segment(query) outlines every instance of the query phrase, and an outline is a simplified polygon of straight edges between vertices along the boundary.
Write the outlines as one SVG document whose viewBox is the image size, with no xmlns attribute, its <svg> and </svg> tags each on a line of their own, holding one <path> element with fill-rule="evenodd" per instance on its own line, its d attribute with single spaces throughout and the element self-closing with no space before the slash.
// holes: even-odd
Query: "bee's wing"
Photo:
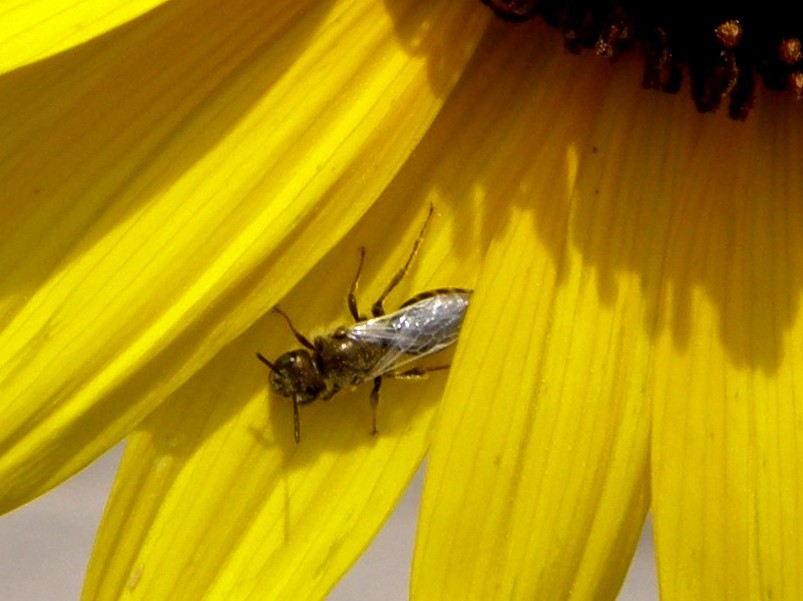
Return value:
<svg viewBox="0 0 803 601">
<path fill-rule="evenodd" d="M 425 297 L 391 314 L 355 324 L 349 331 L 348 338 L 365 343 L 384 346 L 387 350 L 366 377 L 368 379 L 394 371 L 415 360 L 438 352 L 450 346 L 456 342 L 468 302 L 467 293 L 444 292 Z"/>
<path fill-rule="evenodd" d="M 426 351 L 413 354 L 404 351 L 403 347 L 395 346 L 386 346 L 386 350 L 373 367 L 365 376 L 364 380 L 369 380 L 379 376 L 398 371 L 407 365 L 417 360 L 440 351 L 451 345 L 453 341 L 429 347 Z M 354 339 L 366 340 L 360 336 Z M 379 337 L 377 341 L 382 340 Z"/>
<path fill-rule="evenodd" d="M 369 379 L 382 375 L 401 370 L 406 365 L 424 357 L 434 354 L 449 347 L 453 342 L 448 343 L 435 346 L 430 348 L 425 352 L 415 355 L 408 354 L 396 349 L 389 349 L 377 363 L 366 378 Z"/>
<path fill-rule="evenodd" d="M 419 356 L 414 356 L 402 353 L 396 349 L 389 349 L 386 353 L 377 363 L 371 371 L 366 376 L 366 380 L 372 379 L 378 376 L 386 375 L 392 372 L 400 371 L 406 365 L 420 358 Z"/>
<path fill-rule="evenodd" d="M 415 333 L 395 328 L 390 315 L 359 323 L 349 329 L 348 337 L 352 340 L 362 343 L 383 347 L 385 351 L 370 371 L 365 377 L 366 380 L 394 371 L 424 355 L 408 352 L 415 348 L 416 340 Z"/>
</svg>

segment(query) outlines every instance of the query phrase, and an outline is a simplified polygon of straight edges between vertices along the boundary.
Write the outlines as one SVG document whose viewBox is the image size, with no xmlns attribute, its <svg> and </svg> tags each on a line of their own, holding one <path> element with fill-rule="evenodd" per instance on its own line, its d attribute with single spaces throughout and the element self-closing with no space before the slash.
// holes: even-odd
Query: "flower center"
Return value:
<svg viewBox="0 0 803 601">
<path fill-rule="evenodd" d="M 680 89 L 683 69 L 690 79 L 692 96 L 698 110 L 702 112 L 714 111 L 726 98 L 730 117 L 744 120 L 753 103 L 756 74 L 767 89 L 789 91 L 799 99 L 803 94 L 803 53 L 800 48 L 803 37 L 803 6 L 795 2 L 765 4 L 753 3 L 699 2 L 693 5 L 684 3 L 509 0 L 482 0 L 501 17 L 513 21 L 523 21 L 539 14 L 551 25 L 563 29 L 567 50 L 578 52 L 584 48 L 593 48 L 598 55 L 614 58 L 622 52 L 636 48 L 646 60 L 643 87 L 675 93 Z"/>
</svg>

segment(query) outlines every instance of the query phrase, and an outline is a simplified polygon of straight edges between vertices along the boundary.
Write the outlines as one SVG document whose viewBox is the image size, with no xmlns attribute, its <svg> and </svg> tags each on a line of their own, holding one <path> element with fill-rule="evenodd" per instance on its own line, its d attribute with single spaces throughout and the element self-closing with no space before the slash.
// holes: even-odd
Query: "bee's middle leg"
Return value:
<svg viewBox="0 0 803 601">
<path fill-rule="evenodd" d="M 390 377 L 396 379 L 421 380 L 427 378 L 429 373 L 435 371 L 439 371 L 448 369 L 450 365 L 440 365 L 442 366 L 422 367 L 417 367 L 402 371 L 396 371 L 388 372 L 374 379 L 373 387 L 370 395 L 370 399 L 372 408 L 372 435 L 377 434 L 377 416 L 379 400 L 379 392 L 383 377 Z"/>
<path fill-rule="evenodd" d="M 418 380 L 427 378 L 429 373 L 435 371 L 440 371 L 448 369 L 450 365 L 439 365 L 441 366 L 421 367 L 417 367 L 402 371 L 393 371 L 374 378 L 373 385 L 370 395 L 370 400 L 372 408 L 372 435 L 376 435 L 378 431 L 377 428 L 377 416 L 379 400 L 379 393 L 383 377 L 390 377 L 396 379 L 410 379 Z"/>
<path fill-rule="evenodd" d="M 377 435 L 377 413 L 379 401 L 379 392 L 382 381 L 382 375 L 374 378 L 372 390 L 370 395 L 370 399 L 372 410 L 372 426 L 371 435 Z"/>
</svg>

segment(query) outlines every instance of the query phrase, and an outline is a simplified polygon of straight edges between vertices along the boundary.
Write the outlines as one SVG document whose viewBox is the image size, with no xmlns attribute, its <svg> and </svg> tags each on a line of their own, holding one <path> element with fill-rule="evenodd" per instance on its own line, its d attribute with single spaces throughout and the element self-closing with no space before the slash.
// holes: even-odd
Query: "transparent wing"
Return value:
<svg viewBox="0 0 803 601">
<path fill-rule="evenodd" d="M 356 324 L 349 329 L 348 336 L 351 340 L 384 346 L 387 350 L 365 378 L 369 379 L 396 370 L 416 359 L 436 353 L 454 344 L 457 340 L 470 297 L 470 291 L 453 289 L 427 292 L 412 299 L 396 312 Z"/>
</svg>

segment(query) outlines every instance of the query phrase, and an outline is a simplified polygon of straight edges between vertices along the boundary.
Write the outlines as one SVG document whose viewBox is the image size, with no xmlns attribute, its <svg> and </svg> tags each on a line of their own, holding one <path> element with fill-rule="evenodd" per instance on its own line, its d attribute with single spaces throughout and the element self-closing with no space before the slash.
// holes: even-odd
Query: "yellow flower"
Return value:
<svg viewBox="0 0 803 601">
<path fill-rule="evenodd" d="M 566 56 L 556 34 L 537 21 L 511 27 L 475 2 L 275 2 L 166 2 L 75 3 L 57 12 L 49 3 L 8 9 L 1 84 L 0 315 L 0 509 L 7 511 L 54 487 L 128 434 L 127 449 L 88 571 L 84 599 L 314 599 L 323 597 L 371 540 L 432 444 L 411 586 L 414 599 L 614 599 L 649 508 L 653 512 L 661 592 L 665 599 L 795 598 L 801 596 L 801 411 L 796 403 L 803 346 L 799 283 L 803 242 L 801 113 L 791 100 L 767 94 L 745 123 L 690 112 L 687 97 L 647 94 L 636 85 L 639 63 L 623 57 L 615 69 L 591 55 Z M 378 436 L 371 437 L 367 386 L 301 410 L 302 441 L 293 443 L 292 406 L 268 392 L 267 371 L 253 353 L 274 357 L 298 344 L 272 308 L 278 302 L 304 334 L 348 321 L 344 300 L 362 244 L 368 251 L 359 296 L 363 308 L 375 299 L 404 260 L 431 203 L 436 211 L 417 261 L 387 305 L 433 287 L 462 286 L 476 289 L 449 375 L 383 385 Z"/>
</svg>

